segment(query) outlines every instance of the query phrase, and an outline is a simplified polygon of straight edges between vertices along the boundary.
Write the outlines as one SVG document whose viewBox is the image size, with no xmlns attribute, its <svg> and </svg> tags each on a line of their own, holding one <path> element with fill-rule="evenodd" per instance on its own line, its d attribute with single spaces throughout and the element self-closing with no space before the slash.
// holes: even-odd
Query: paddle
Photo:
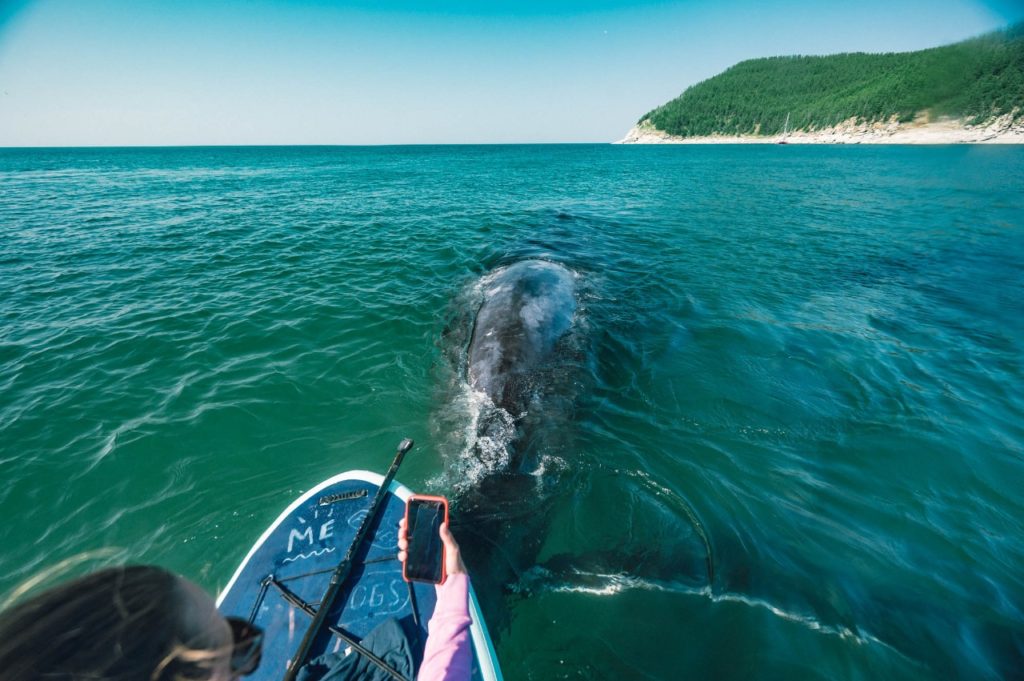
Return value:
<svg viewBox="0 0 1024 681">
<path fill-rule="evenodd" d="M 412 447 L 414 443 L 411 439 L 405 438 L 399 444 L 396 455 L 355 535 L 344 557 L 333 572 L 327 589 L 320 602 L 313 620 L 307 629 L 296 653 L 284 676 L 284 681 L 295 681 L 299 670 L 306 662 L 314 641 L 326 623 L 327 617 L 344 583 L 350 574 L 355 556 L 386 498 L 390 486 L 405 455 Z"/>
</svg>

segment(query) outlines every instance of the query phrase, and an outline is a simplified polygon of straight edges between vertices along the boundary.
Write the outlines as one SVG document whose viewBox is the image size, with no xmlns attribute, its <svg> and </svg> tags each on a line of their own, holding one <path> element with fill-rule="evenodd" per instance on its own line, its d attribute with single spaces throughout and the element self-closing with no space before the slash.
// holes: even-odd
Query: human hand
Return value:
<svg viewBox="0 0 1024 681">
<path fill-rule="evenodd" d="M 439 527 L 439 534 L 444 546 L 445 564 L 445 571 L 447 575 L 458 574 L 465 574 L 467 571 L 461 557 L 459 546 L 450 531 L 446 522 Z M 399 522 L 398 545 L 398 559 L 404 563 L 407 558 L 408 541 L 406 521 L 403 517 Z"/>
</svg>

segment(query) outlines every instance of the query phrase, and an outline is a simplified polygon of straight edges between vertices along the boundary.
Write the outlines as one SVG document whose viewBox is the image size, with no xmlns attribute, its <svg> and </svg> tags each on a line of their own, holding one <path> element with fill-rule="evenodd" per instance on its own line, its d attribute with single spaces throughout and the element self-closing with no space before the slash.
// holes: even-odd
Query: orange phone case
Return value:
<svg viewBox="0 0 1024 681">
<path fill-rule="evenodd" d="M 409 526 L 409 507 L 410 503 L 416 500 L 439 502 L 444 506 L 444 524 L 447 525 L 449 521 L 449 506 L 448 501 L 445 497 L 428 495 L 412 494 L 406 501 L 405 520 L 407 531 Z M 441 567 L 441 576 L 439 584 L 443 584 L 446 580 L 447 576 L 445 565 L 446 561 L 445 549 L 442 542 Z M 427 580 L 411 579 L 406 573 L 406 564 L 403 560 L 403 579 L 408 582 L 435 583 Z"/>
</svg>

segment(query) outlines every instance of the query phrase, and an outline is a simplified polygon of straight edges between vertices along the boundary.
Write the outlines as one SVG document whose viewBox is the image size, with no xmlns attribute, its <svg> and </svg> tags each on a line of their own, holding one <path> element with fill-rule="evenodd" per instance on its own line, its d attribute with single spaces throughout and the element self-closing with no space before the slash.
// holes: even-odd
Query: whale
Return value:
<svg viewBox="0 0 1024 681">
<path fill-rule="evenodd" d="M 450 413 L 459 416 L 440 425 L 438 434 L 466 433 L 453 439 L 452 530 L 459 543 L 494 639 L 500 639 L 511 618 L 510 602 L 551 585 L 559 586 L 564 582 L 588 588 L 587 580 L 604 580 L 605 576 L 640 573 L 652 583 L 676 583 L 684 574 L 701 576 L 705 560 L 709 583 L 713 577 L 709 541 L 693 515 L 696 536 L 658 546 L 595 547 L 583 553 L 555 553 L 538 562 L 558 505 L 576 490 L 587 469 L 581 463 L 576 416 L 586 413 L 586 394 L 595 381 L 596 343 L 583 301 L 594 299 L 594 284 L 587 275 L 558 262 L 540 259 L 525 259 L 499 267 L 475 279 L 453 303 L 454 310 L 445 337 L 454 382 Z M 469 413 L 457 407 L 467 393 L 473 396 Z"/>
<path fill-rule="evenodd" d="M 515 415 L 527 410 L 531 376 L 552 354 L 556 343 L 571 327 L 576 310 L 575 281 L 573 273 L 563 265 L 541 260 L 524 260 L 496 272 L 485 281 L 483 301 L 477 313 L 468 350 L 468 379 L 472 387 L 487 394 L 493 404 Z"/>
<path fill-rule="evenodd" d="M 471 390 L 483 398 L 477 419 L 476 438 L 473 448 L 476 457 L 490 473 L 517 473 L 532 462 L 525 453 L 537 449 L 533 440 L 539 426 L 549 425 L 559 417 L 557 398 L 564 396 L 553 389 L 554 379 L 565 373 L 565 357 L 572 355 L 562 345 L 573 326 L 577 310 L 576 274 L 563 264 L 529 258 L 496 270 L 481 280 L 482 300 L 474 318 L 467 350 L 465 380 Z"/>
<path fill-rule="evenodd" d="M 474 279 L 454 302 L 453 320 L 444 334 L 453 372 L 452 412 L 457 418 L 438 428 L 447 434 L 460 433 L 451 454 L 453 487 L 452 530 L 458 540 L 488 620 L 500 632 L 509 612 L 502 604 L 507 589 L 535 564 L 553 500 L 565 485 L 568 466 L 557 463 L 571 451 L 573 408 L 583 381 L 579 372 L 586 339 L 581 327 L 577 273 L 562 263 L 533 258 L 502 265 Z"/>
</svg>

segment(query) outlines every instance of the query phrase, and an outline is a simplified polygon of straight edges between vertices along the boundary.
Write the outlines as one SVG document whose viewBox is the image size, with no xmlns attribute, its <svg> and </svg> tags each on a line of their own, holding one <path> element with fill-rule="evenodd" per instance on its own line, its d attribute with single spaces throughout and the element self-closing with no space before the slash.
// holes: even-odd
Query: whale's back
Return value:
<svg viewBox="0 0 1024 681">
<path fill-rule="evenodd" d="M 484 281 L 484 299 L 475 321 L 468 359 L 468 376 L 471 387 L 487 394 L 496 405 L 513 411 L 520 396 L 514 393 L 523 378 L 543 363 L 551 353 L 557 341 L 571 327 L 576 308 L 574 273 L 563 266 L 545 261 L 529 260 L 517 263 L 494 273 Z"/>
</svg>

